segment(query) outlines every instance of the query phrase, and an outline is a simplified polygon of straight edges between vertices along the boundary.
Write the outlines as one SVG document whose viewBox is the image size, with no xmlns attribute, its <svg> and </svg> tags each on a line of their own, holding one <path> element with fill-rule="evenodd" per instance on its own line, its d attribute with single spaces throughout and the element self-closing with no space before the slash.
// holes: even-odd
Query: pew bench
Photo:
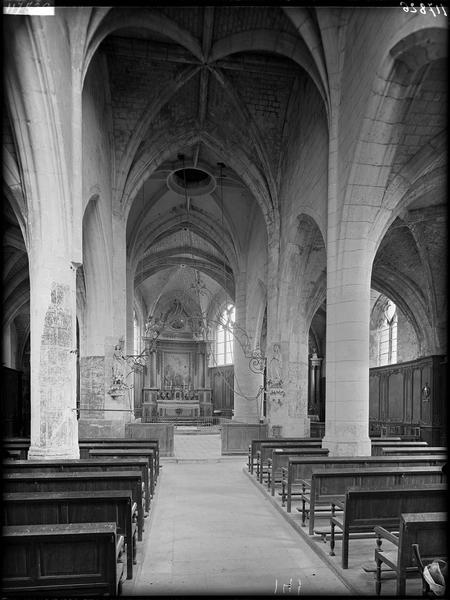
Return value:
<svg viewBox="0 0 450 600">
<path fill-rule="evenodd" d="M 159 456 L 159 441 L 150 439 L 118 438 L 94 438 L 90 439 L 84 438 L 79 439 L 80 458 L 89 458 L 89 449 L 106 448 L 149 448 L 154 450 L 155 474 L 155 481 L 159 474 L 160 467 Z"/>
<path fill-rule="evenodd" d="M 365 469 L 330 469 L 313 471 L 310 481 L 303 480 L 302 493 L 300 497 L 302 505 L 296 509 L 302 513 L 302 526 L 306 527 L 306 520 L 309 519 L 309 535 L 314 534 L 315 517 L 316 513 L 331 511 L 331 499 L 340 495 L 344 496 L 347 488 L 372 489 L 398 487 L 419 487 L 426 485 L 445 483 L 446 477 L 440 466 L 414 467 L 387 467 L 369 467 Z"/>
<path fill-rule="evenodd" d="M 322 448 L 322 439 L 310 439 L 302 438 L 297 439 L 285 438 L 286 439 L 262 440 L 258 440 L 259 442 L 258 446 L 255 451 L 254 458 L 256 465 L 256 477 L 259 481 L 260 479 L 261 466 L 271 457 L 273 449 L 283 449 L 291 448 L 295 449 L 302 448 Z"/>
<path fill-rule="evenodd" d="M 291 445 L 299 445 L 313 447 L 321 447 L 322 443 L 322 438 L 306 437 L 299 438 L 293 437 L 288 438 L 269 438 L 252 440 L 249 445 L 248 464 L 248 471 L 253 474 L 256 460 L 256 454 L 258 450 L 261 450 L 261 444 L 264 443 L 268 448 L 267 444 L 273 444 L 273 447 L 283 447 Z"/>
<path fill-rule="evenodd" d="M 156 484 L 159 467 L 159 450 L 154 446 L 133 443 L 129 444 L 119 443 L 121 444 L 110 444 L 105 442 L 100 444 L 91 444 L 81 447 L 80 448 L 80 458 L 92 458 L 91 452 L 95 453 L 96 451 L 125 450 L 135 451 L 140 450 L 142 456 L 147 456 L 148 458 L 151 472 L 152 488 L 152 495 L 154 492 L 154 488 Z M 101 457 L 103 456 L 100 452 L 97 457 Z M 138 453 L 133 453 L 133 456 L 138 456 Z"/>
<path fill-rule="evenodd" d="M 2 473 L 3 492 L 41 492 L 92 491 L 127 490 L 131 491 L 133 501 L 136 505 L 137 511 L 138 541 L 141 541 L 144 527 L 144 507 L 142 489 L 142 477 L 140 472 L 135 471 L 80 472 L 25 473 Z"/>
<path fill-rule="evenodd" d="M 4 460 L 2 464 L 3 468 L 6 472 L 56 472 L 91 471 L 128 470 L 139 469 L 142 474 L 143 489 L 145 494 L 145 511 L 149 513 L 150 507 L 150 499 L 152 494 L 151 481 L 148 459 L 143 457 L 128 457 L 126 458 L 113 460 L 100 458 L 96 459 L 85 459 L 17 460 Z"/>
<path fill-rule="evenodd" d="M 351 456 L 317 457 L 290 457 L 288 460 L 288 466 L 282 469 L 283 474 L 282 485 L 282 506 L 286 506 L 287 512 L 291 512 L 293 497 L 298 497 L 302 495 L 303 481 L 310 482 L 313 471 L 321 469 L 352 468 L 364 469 L 368 467 L 401 466 L 443 466 L 446 462 L 446 458 L 442 455 L 417 456 L 411 455 L 405 455 L 401 456 Z M 295 491 L 296 486 L 300 486 L 300 492 Z"/>
<path fill-rule="evenodd" d="M 274 452 L 277 458 L 275 459 L 277 471 L 279 468 L 279 463 L 286 464 L 287 456 L 327 456 L 329 451 L 320 447 L 311 447 L 299 445 L 298 446 L 286 447 L 274 447 L 270 448 L 268 456 L 264 461 L 260 453 L 262 451 L 257 451 L 257 479 L 262 485 L 264 482 L 264 475 L 271 479 Z"/>
<path fill-rule="evenodd" d="M 282 448 L 280 449 L 273 449 L 271 458 L 267 459 L 267 485 L 271 492 L 272 497 L 275 495 L 275 488 L 277 483 L 281 483 L 282 479 L 282 468 L 286 466 L 290 457 L 301 456 L 320 456 L 327 457 L 330 451 L 326 448 L 296 448 L 288 449 Z"/>
<path fill-rule="evenodd" d="M 260 448 L 256 452 L 256 477 L 258 481 L 262 483 L 263 477 L 263 471 L 267 474 L 267 461 L 272 458 L 272 452 L 277 449 L 284 450 L 292 450 L 294 451 L 302 449 L 309 450 L 314 450 L 322 448 L 322 440 L 311 443 L 289 441 L 285 443 L 278 443 L 274 442 L 266 443 L 261 443 Z"/>
<path fill-rule="evenodd" d="M 350 534 L 363 534 L 370 538 L 374 533 L 374 528 L 378 525 L 388 530 L 398 532 L 399 528 L 400 514 L 410 512 L 431 512 L 445 511 L 447 504 L 447 486 L 443 484 L 431 484 L 420 488 L 406 487 L 401 487 L 371 490 L 367 489 L 348 489 L 343 497 L 337 497 L 331 500 L 330 535 L 330 556 L 335 556 L 335 528 L 342 530 L 342 554 L 341 565 L 344 570 L 348 568 Z M 336 507 L 340 508 L 342 512 L 338 515 L 336 511 Z M 323 531 L 319 532 L 324 535 Z"/>
<path fill-rule="evenodd" d="M 397 448 L 389 446 L 384 446 L 380 448 L 380 452 L 382 456 L 396 456 L 401 454 L 418 455 L 426 455 L 435 454 L 433 455 L 441 454 L 447 456 L 448 449 L 445 447 L 430 446 L 422 447 L 407 447 Z"/>
<path fill-rule="evenodd" d="M 126 447 L 135 448 L 146 447 L 155 449 L 155 480 L 159 473 L 160 466 L 159 459 L 159 440 L 142 440 L 127 438 L 79 438 L 79 444 L 80 458 L 89 458 L 89 448 L 105 448 Z M 23 460 L 27 460 L 30 443 L 30 438 L 20 437 L 15 438 L 5 438 L 2 443 L 4 450 L 8 452 L 10 458 L 15 458 Z"/>
<path fill-rule="evenodd" d="M 117 533 L 124 537 L 126 545 L 127 571 L 127 579 L 132 579 L 133 573 L 133 564 L 136 564 L 136 539 L 137 527 L 132 517 L 136 510 L 132 500 L 131 492 L 124 490 L 112 490 L 108 491 L 70 492 L 49 492 L 9 493 L 3 494 L 2 510 L 3 524 L 7 526 L 26 525 L 110 522 L 115 522 L 117 527 Z"/>
<path fill-rule="evenodd" d="M 372 440 L 371 446 L 372 450 L 371 454 L 374 456 L 381 455 L 381 450 L 383 447 L 387 447 L 403 449 L 409 450 L 411 448 L 424 448 L 428 447 L 427 442 L 423 441 L 406 441 L 402 440 L 396 441 L 391 441 L 385 438 L 378 440 Z"/>
<path fill-rule="evenodd" d="M 2 531 L 3 553 L 2 576 L 2 593 L 8 596 L 42 597 L 75 596 L 120 596 L 124 574 L 124 565 L 121 561 L 123 537 L 117 534 L 115 522 L 87 523 L 5 526 Z"/>
<path fill-rule="evenodd" d="M 5 439 L 2 443 L 4 457 L 18 459 L 27 460 L 28 452 L 30 444 L 29 440 L 27 441 L 5 441 Z"/>
<path fill-rule="evenodd" d="M 147 448 L 94 448 L 89 450 L 89 459 L 117 460 L 121 460 L 127 458 L 139 458 L 137 457 L 145 458 L 148 462 L 149 468 L 150 490 L 151 497 L 154 493 L 155 479 L 156 468 L 154 460 L 154 450 Z"/>
<path fill-rule="evenodd" d="M 396 595 L 401 596 L 406 596 L 406 580 L 408 576 L 420 574 L 414 550 L 415 545 L 420 551 L 421 561 L 426 564 L 438 559 L 447 561 L 448 550 L 447 541 L 447 512 L 415 512 L 401 514 L 398 534 L 391 533 L 386 528 L 377 525 L 374 529 L 376 536 L 376 547 L 375 551 L 376 573 L 375 592 L 378 597 L 381 591 L 382 576 L 381 569 L 383 563 L 396 573 Z M 389 541 L 388 548 L 382 548 L 382 540 Z"/>
<path fill-rule="evenodd" d="M 268 444 L 273 444 L 273 447 L 280 447 L 300 445 L 314 447 L 322 447 L 322 437 L 304 437 L 300 438 L 292 437 L 287 438 L 269 438 L 252 440 L 249 446 L 247 467 L 249 472 L 253 474 L 256 460 L 256 452 L 261 449 L 261 443 L 268 447 Z M 401 436 L 391 436 L 389 437 L 384 437 L 383 439 L 385 443 L 397 441 L 401 441 Z M 372 440 L 376 442 L 381 439 L 378 437 L 373 437 Z"/>
</svg>

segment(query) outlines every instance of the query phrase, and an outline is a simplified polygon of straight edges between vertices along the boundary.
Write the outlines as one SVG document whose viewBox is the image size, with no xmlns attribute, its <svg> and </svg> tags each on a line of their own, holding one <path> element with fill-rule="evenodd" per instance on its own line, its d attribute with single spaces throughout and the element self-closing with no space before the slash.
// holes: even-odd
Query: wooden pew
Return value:
<svg viewBox="0 0 450 600">
<path fill-rule="evenodd" d="M 372 440 L 371 447 L 372 445 L 372 456 L 381 455 L 381 448 L 385 447 L 400 448 L 408 448 L 406 449 L 417 447 L 422 448 L 428 446 L 427 442 L 422 441 L 418 441 L 410 442 L 401 440 L 399 441 L 391 441 L 384 439 L 380 440 Z"/>
<path fill-rule="evenodd" d="M 112 522 L 116 522 L 117 528 L 117 533 L 124 536 L 126 542 L 127 566 L 127 579 L 132 579 L 133 573 L 133 566 L 136 562 L 136 526 L 132 517 L 133 512 L 131 492 L 126 490 L 111 490 L 107 491 L 71 492 L 49 492 L 9 493 L 3 494 L 2 510 L 3 524 L 7 526 L 25 525 Z"/>
<path fill-rule="evenodd" d="M 74 595 L 87 597 L 107 595 L 112 596 L 120 595 L 122 578 L 124 577 L 124 564 L 120 562 L 120 538 L 117 534 L 115 522 L 107 523 L 87 523 L 40 525 L 8 526 L 2 529 L 3 554 L 2 577 L 2 596 L 19 596 L 31 598 L 36 596 L 53 597 L 62 596 L 68 598 Z"/>
<path fill-rule="evenodd" d="M 266 448 L 262 447 L 262 449 L 257 452 L 257 458 L 256 456 L 257 463 L 256 476 L 259 482 L 263 483 L 264 474 L 271 475 L 271 469 L 273 461 L 273 451 L 285 456 L 289 454 L 295 455 L 299 454 L 306 455 L 328 455 L 328 449 L 324 449 L 319 446 L 309 446 L 301 444 L 293 446 L 273 446 Z"/>
<path fill-rule="evenodd" d="M 123 447 L 138 448 L 143 446 L 155 449 L 155 479 L 157 478 L 160 466 L 159 461 L 159 440 L 143 440 L 128 438 L 94 438 L 90 439 L 84 438 L 79 439 L 80 458 L 88 458 L 90 448 L 107 447 Z M 30 438 L 24 437 L 17 437 L 13 438 L 9 437 L 3 439 L 2 443 L 5 450 L 13 454 L 15 458 L 26 460 L 28 455 L 28 451 L 30 446 Z"/>
<path fill-rule="evenodd" d="M 321 440 L 311 442 L 307 441 L 280 440 L 267 442 L 261 441 L 255 455 L 254 460 L 256 463 L 256 477 L 258 481 L 262 482 L 262 471 L 267 464 L 267 462 L 272 456 L 273 449 L 290 449 L 313 448 L 313 449 L 322 447 L 322 440 Z"/>
<path fill-rule="evenodd" d="M 123 438 L 94 438 L 90 439 L 84 438 L 79 438 L 80 458 L 88 458 L 89 454 L 89 449 L 104 448 L 141 448 L 141 447 L 153 449 L 155 458 L 155 479 L 157 479 L 160 470 L 159 453 L 159 440 Z"/>
<path fill-rule="evenodd" d="M 267 464 L 267 460 L 272 457 L 272 451 L 275 449 L 292 449 L 294 450 L 303 448 L 308 449 L 320 449 L 322 446 L 322 440 L 317 441 L 297 442 L 289 440 L 284 443 L 281 439 L 281 443 L 274 441 L 266 442 L 262 441 L 259 448 L 256 451 L 256 478 L 262 483 L 262 476 L 261 471 Z"/>
<path fill-rule="evenodd" d="M 272 496 L 275 494 L 275 484 L 281 482 L 281 469 L 288 464 L 289 457 L 302 456 L 323 456 L 325 457 L 329 455 L 329 450 L 326 448 L 277 448 L 272 450 L 271 457 L 267 462 L 267 467 L 268 479 L 267 484 Z M 261 468 L 261 483 L 263 483 L 262 478 L 263 471 Z"/>
<path fill-rule="evenodd" d="M 151 472 L 149 468 L 149 463 L 147 457 L 129 457 L 122 459 L 94 459 L 24 460 L 7 460 L 3 461 L 3 469 L 7 472 L 59 472 L 88 471 L 128 470 L 139 469 L 142 474 L 143 485 L 145 492 L 145 511 L 149 513 L 150 507 L 150 499 L 152 494 L 151 479 Z"/>
<path fill-rule="evenodd" d="M 329 511 L 331 507 L 330 503 L 332 498 L 340 495 L 344 496 L 347 489 L 351 488 L 370 489 L 393 487 L 420 487 L 424 485 L 446 483 L 446 476 L 442 471 L 441 466 L 412 467 L 396 466 L 372 467 L 364 469 L 329 469 L 313 471 L 310 482 L 304 481 L 302 487 L 302 493 L 301 498 L 302 506 L 297 509 L 302 512 L 302 526 L 306 526 L 306 520 L 309 515 L 309 534 L 312 535 L 314 531 L 315 513 L 319 511 Z"/>
<path fill-rule="evenodd" d="M 144 525 L 144 511 L 142 489 L 142 477 L 139 471 L 107 471 L 103 472 L 73 472 L 27 473 L 1 473 L 4 492 L 16 492 L 85 491 L 116 490 L 131 490 L 133 501 L 137 504 L 138 541 L 141 541 Z"/>
<path fill-rule="evenodd" d="M 433 454 L 435 455 L 442 454 L 446 457 L 448 451 L 447 447 L 439 447 L 435 446 L 419 447 L 411 448 L 407 447 L 399 448 L 391 447 L 390 445 L 381 447 L 380 450 L 382 456 L 396 456 L 401 454 L 418 455 L 428 455 Z"/>
<path fill-rule="evenodd" d="M 399 531 L 400 514 L 410 512 L 428 512 L 445 511 L 447 504 L 447 484 L 432 484 L 421 488 L 401 487 L 371 490 L 351 488 L 347 490 L 344 497 L 338 497 L 331 500 L 332 509 L 330 520 L 331 531 L 330 542 L 330 555 L 334 557 L 335 539 L 335 531 L 336 527 L 342 530 L 342 558 L 341 565 L 343 569 L 348 569 L 349 541 L 352 533 L 373 535 L 374 529 L 377 525 L 392 531 Z M 336 506 L 341 509 L 342 513 L 336 515 Z"/>
<path fill-rule="evenodd" d="M 147 459 L 150 471 L 150 478 L 151 496 L 154 492 L 155 465 L 154 460 L 154 450 L 147 448 L 106 448 L 93 448 L 89 449 L 89 459 L 120 460 L 127 458 L 136 458 L 141 457 Z"/>
<path fill-rule="evenodd" d="M 2 444 L 3 452 L 4 457 L 15 458 L 24 460 L 27 459 L 28 452 L 30 444 L 30 441 L 25 438 L 21 438 L 16 440 L 13 437 L 8 440 L 3 440 Z"/>
<path fill-rule="evenodd" d="M 375 526 L 374 530 L 377 536 L 375 553 L 376 571 L 375 593 L 379 597 L 381 590 L 381 567 L 383 563 L 396 573 L 397 580 L 396 591 L 396 596 L 406 596 L 406 579 L 408 575 L 418 574 L 418 567 L 413 550 L 415 545 L 420 549 L 420 557 L 425 564 L 429 563 L 436 559 L 447 560 L 448 555 L 447 536 L 447 512 L 416 512 L 401 514 L 398 534 L 394 534 L 379 526 Z M 394 545 L 394 550 L 381 548 L 383 539 L 387 540 Z"/>
<path fill-rule="evenodd" d="M 5 443 L 23 443 L 30 442 L 30 438 L 29 437 L 25 437 L 15 436 L 13 437 L 7 436 L 1 439 Z"/>
<path fill-rule="evenodd" d="M 272 444 L 272 447 L 282 448 L 287 446 L 290 447 L 295 447 L 296 445 L 316 447 L 322 447 L 322 438 L 317 437 L 317 438 L 312 437 L 306 438 L 292 438 L 272 438 L 252 440 L 249 446 L 248 461 L 248 471 L 253 474 L 257 453 L 261 448 L 262 443 L 268 449 L 268 444 Z M 394 437 L 389 437 L 383 438 L 385 443 L 393 441 L 400 441 L 402 438 L 393 436 Z M 373 442 L 378 442 L 379 438 L 373 438 Z M 270 457 L 269 453 L 264 459 Z"/>
<path fill-rule="evenodd" d="M 401 466 L 443 466 L 447 459 L 441 455 L 418 456 L 410 455 L 404 455 L 402 456 L 351 456 L 317 457 L 290 457 L 288 460 L 288 466 L 283 470 L 282 493 L 282 506 L 287 502 L 287 512 L 291 512 L 292 499 L 293 493 L 293 486 L 297 483 L 302 483 L 304 479 L 309 481 L 314 470 L 333 468 L 353 468 L 364 469 L 368 467 Z"/>
<path fill-rule="evenodd" d="M 248 463 L 248 469 L 253 475 L 257 451 L 261 449 L 261 443 L 273 443 L 275 447 L 282 447 L 291 444 L 301 444 L 306 446 L 321 447 L 322 443 L 322 438 L 305 437 L 299 438 L 292 437 L 290 438 L 274 438 L 258 439 L 252 440 L 249 446 Z"/>
</svg>

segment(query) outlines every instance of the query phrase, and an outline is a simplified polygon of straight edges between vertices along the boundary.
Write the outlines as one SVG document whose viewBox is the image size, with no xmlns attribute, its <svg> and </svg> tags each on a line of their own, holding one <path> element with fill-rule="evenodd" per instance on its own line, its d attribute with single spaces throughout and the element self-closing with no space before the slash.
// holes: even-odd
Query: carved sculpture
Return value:
<svg viewBox="0 0 450 600">
<path fill-rule="evenodd" d="M 280 351 L 280 346 L 277 344 L 273 344 L 273 353 L 269 363 L 268 374 L 268 381 L 270 385 L 275 387 L 282 386 L 282 363 Z"/>
</svg>

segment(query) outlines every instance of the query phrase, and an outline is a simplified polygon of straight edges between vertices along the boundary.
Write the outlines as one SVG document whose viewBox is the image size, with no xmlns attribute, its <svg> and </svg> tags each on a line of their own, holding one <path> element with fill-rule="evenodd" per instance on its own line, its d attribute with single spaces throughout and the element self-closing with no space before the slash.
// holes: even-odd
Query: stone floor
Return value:
<svg viewBox="0 0 450 600">
<path fill-rule="evenodd" d="M 281 498 L 279 493 L 272 497 L 266 486 L 261 485 L 245 466 L 242 471 L 252 484 L 272 505 L 277 511 L 291 526 L 316 554 L 319 560 L 330 567 L 333 571 L 349 588 L 352 596 L 375 596 L 374 552 L 376 545 L 375 537 L 365 538 L 351 538 L 349 545 L 349 564 L 348 569 L 342 569 L 341 564 L 341 535 L 337 533 L 335 543 L 334 556 L 330 556 L 329 534 L 325 539 L 321 535 L 308 535 L 308 528 L 301 525 L 301 514 L 297 509 L 301 503 L 293 501 L 291 513 L 287 513 L 286 508 L 281 506 Z M 392 573 L 383 567 L 381 593 L 383 597 L 396 598 L 396 581 Z M 420 597 L 422 593 L 421 579 L 417 578 L 408 578 L 406 590 L 408 598 Z M 315 520 L 315 529 L 329 529 L 329 514 Z M 383 548 L 387 551 L 396 549 L 393 545 L 383 540 Z"/>
<path fill-rule="evenodd" d="M 272 498 L 246 471 L 246 456 L 220 457 L 220 436 L 216 434 L 196 436 L 179 432 L 175 437 L 175 457 L 161 459 L 162 468 L 150 514 L 146 521 L 143 541 L 138 544 L 137 562 L 133 579 L 124 583 L 123 592 L 124 596 L 184 595 L 271 595 L 286 594 L 308 596 L 349 597 L 374 595 L 373 574 L 364 572 L 360 564 L 373 560 L 374 540 L 358 540 L 359 546 L 351 545 L 350 568 L 345 571 L 339 568 L 339 541 L 336 546 L 336 557 L 327 556 L 327 544 L 312 539 L 298 525 L 299 512 L 289 518 L 276 498 Z M 381 589 L 384 597 L 394 592 L 393 581 L 386 581 Z"/>
<path fill-rule="evenodd" d="M 175 429 L 174 442 L 174 457 L 163 459 L 169 462 L 197 460 L 208 461 L 215 461 L 221 459 L 221 441 L 220 434 L 216 433 L 205 433 L 196 435 L 196 427 Z"/>
</svg>

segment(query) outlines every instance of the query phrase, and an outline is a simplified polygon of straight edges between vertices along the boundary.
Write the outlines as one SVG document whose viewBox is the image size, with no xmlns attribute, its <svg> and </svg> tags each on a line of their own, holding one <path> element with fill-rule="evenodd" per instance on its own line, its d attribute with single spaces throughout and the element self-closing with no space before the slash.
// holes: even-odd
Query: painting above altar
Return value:
<svg viewBox="0 0 450 600">
<path fill-rule="evenodd" d="M 162 352 L 163 368 L 162 372 L 163 374 L 164 388 L 190 388 L 193 383 L 193 379 L 191 371 L 191 354 L 187 352 L 186 353 L 168 352 Z"/>
</svg>

